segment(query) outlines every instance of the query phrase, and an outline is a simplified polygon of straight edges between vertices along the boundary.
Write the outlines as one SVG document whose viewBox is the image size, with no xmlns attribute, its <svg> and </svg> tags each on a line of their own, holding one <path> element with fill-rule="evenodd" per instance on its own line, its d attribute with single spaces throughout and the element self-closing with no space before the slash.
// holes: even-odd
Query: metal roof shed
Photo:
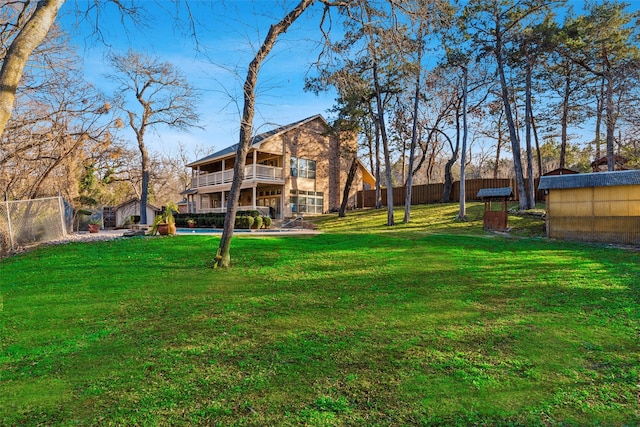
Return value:
<svg viewBox="0 0 640 427">
<path fill-rule="evenodd" d="M 622 244 L 640 245 L 640 170 L 603 172 L 573 175 L 545 176 L 540 178 L 539 190 L 544 190 L 547 196 L 546 201 L 547 235 L 552 238 Z"/>
</svg>

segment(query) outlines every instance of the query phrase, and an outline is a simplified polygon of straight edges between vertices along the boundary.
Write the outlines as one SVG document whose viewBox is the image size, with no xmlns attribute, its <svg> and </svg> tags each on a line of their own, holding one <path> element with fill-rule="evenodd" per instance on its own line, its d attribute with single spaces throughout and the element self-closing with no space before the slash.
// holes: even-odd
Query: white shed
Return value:
<svg viewBox="0 0 640 427">
<path fill-rule="evenodd" d="M 122 203 L 114 208 L 116 219 L 116 227 L 122 227 L 133 215 L 140 215 L 140 199 L 134 198 Z M 153 221 L 156 215 L 160 214 L 161 209 L 148 203 L 146 207 L 147 221 L 150 225 Z"/>
</svg>

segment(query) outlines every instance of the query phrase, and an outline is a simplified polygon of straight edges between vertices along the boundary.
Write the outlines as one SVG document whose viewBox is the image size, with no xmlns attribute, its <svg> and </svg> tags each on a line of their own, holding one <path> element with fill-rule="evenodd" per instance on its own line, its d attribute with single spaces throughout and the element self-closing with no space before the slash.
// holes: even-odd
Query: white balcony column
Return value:
<svg viewBox="0 0 640 427">
<path fill-rule="evenodd" d="M 252 195 L 252 209 L 255 210 L 257 209 L 256 205 L 257 189 L 257 184 L 252 187 L 253 194 Z"/>
<path fill-rule="evenodd" d="M 253 178 L 255 181 L 256 177 L 256 173 L 257 155 L 257 150 L 254 150 L 253 153 Z M 255 187 L 254 189 L 254 207 L 255 205 Z"/>
<path fill-rule="evenodd" d="M 222 191 L 221 194 L 221 206 L 224 211 L 225 208 L 225 191 Z"/>
</svg>

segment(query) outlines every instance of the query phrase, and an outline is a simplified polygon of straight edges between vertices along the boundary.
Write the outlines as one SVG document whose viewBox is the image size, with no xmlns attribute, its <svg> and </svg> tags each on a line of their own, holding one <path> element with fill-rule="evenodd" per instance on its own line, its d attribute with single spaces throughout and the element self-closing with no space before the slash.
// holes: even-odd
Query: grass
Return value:
<svg viewBox="0 0 640 427">
<path fill-rule="evenodd" d="M 456 205 L 437 205 L 413 208 L 412 223 L 385 227 L 386 211 L 353 212 L 342 220 L 330 215 L 317 220 L 323 235 L 299 237 L 235 238 L 232 247 L 233 268 L 224 272 L 207 268 L 219 240 L 214 235 L 132 239 L 52 246 L 0 261 L 0 425 L 307 425 L 311 426 L 386 425 L 621 426 L 638 424 L 640 267 L 637 251 L 594 245 L 549 241 L 537 237 L 543 224 L 532 216 L 509 217 L 516 238 L 482 232 L 480 204 L 469 206 L 470 222 L 455 222 Z"/>
</svg>

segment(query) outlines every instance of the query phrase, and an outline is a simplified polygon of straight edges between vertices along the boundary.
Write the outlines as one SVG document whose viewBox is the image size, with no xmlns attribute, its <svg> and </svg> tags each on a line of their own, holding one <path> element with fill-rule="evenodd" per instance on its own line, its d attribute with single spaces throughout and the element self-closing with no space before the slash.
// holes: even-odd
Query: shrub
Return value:
<svg viewBox="0 0 640 427">
<path fill-rule="evenodd" d="M 267 216 L 263 217 L 262 216 L 264 228 L 268 228 L 271 226 L 272 222 L 272 221 L 271 217 Z"/>
<path fill-rule="evenodd" d="M 254 222 L 254 218 L 250 216 L 237 216 L 235 220 L 235 228 L 242 229 L 250 229 L 252 225 Z"/>
<path fill-rule="evenodd" d="M 260 212 L 256 210 L 238 210 L 236 214 L 238 216 L 250 216 L 254 218 L 260 215 Z"/>
<path fill-rule="evenodd" d="M 255 229 L 259 229 L 262 228 L 263 223 L 263 219 L 261 216 L 257 216 L 253 218 L 254 220 L 254 221 L 251 228 Z"/>
</svg>

